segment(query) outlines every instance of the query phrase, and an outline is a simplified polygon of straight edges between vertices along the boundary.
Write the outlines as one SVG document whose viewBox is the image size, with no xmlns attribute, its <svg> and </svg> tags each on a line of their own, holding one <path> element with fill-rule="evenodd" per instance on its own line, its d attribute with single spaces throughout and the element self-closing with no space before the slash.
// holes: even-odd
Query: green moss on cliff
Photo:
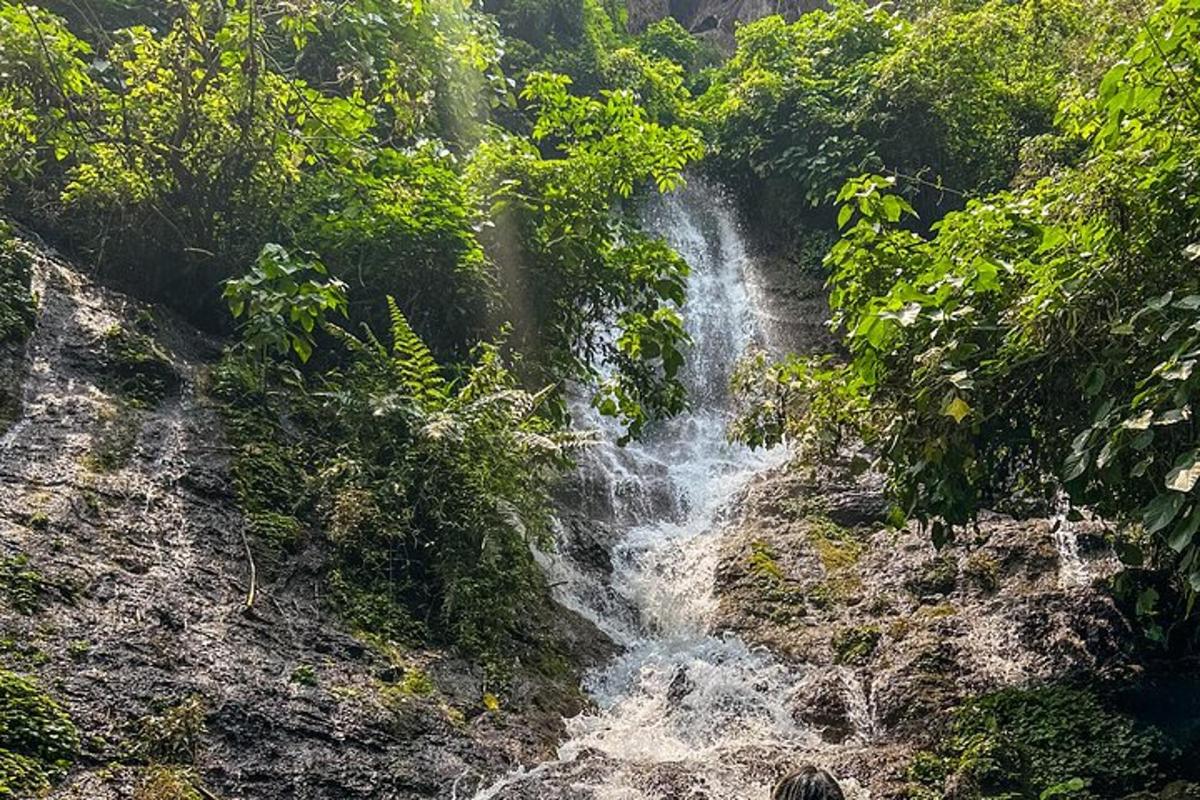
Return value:
<svg viewBox="0 0 1200 800">
<path fill-rule="evenodd" d="M 68 716 L 55 701 L 43 692 L 30 679 L 0 669 L 0 798 L 20 799 L 33 797 L 45 792 L 75 758 L 79 749 L 79 733 Z"/>
</svg>

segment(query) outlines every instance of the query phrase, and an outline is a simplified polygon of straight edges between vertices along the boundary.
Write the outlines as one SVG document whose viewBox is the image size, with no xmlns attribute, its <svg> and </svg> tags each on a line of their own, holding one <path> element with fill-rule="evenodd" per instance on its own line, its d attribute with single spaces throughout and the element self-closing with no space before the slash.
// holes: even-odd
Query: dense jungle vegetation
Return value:
<svg viewBox="0 0 1200 800">
<path fill-rule="evenodd" d="M 784 440 L 827 449 L 862 440 L 889 481 L 898 519 L 925 520 L 939 544 L 980 510 L 1018 499 L 1083 506 L 1121 523 L 1118 545 L 1130 568 L 1122 583 L 1155 637 L 1169 639 L 1200 589 L 1200 450 L 1191 406 L 1200 380 L 1200 207 L 1200 0 L 928 0 L 873 6 L 847 0 L 789 23 L 776 16 L 743 26 L 727 59 L 669 19 L 631 35 L 620 4 L 595 0 L 48 0 L 0 4 L 0 201 L 9 219 L 87 261 L 103 277 L 234 341 L 210 379 L 236 445 L 235 481 L 256 547 L 280 561 L 312 535 L 326 543 L 332 596 L 355 627 L 397 641 L 441 640 L 496 660 L 543 592 L 527 543 L 550 539 L 551 482 L 587 438 L 571 429 L 565 398 L 570 385 L 587 386 L 596 407 L 635 436 L 688 403 L 678 376 L 688 348 L 678 309 L 687 295 L 688 264 L 636 224 L 639 199 L 680 186 L 686 170 L 708 170 L 733 187 L 758 225 L 810 269 L 827 269 L 834 324 L 846 352 L 819 359 L 746 362 L 735 381 L 745 407 L 732 433 L 756 446 Z M 28 332 L 28 263 L 0 250 L 0 339 Z"/>
</svg>

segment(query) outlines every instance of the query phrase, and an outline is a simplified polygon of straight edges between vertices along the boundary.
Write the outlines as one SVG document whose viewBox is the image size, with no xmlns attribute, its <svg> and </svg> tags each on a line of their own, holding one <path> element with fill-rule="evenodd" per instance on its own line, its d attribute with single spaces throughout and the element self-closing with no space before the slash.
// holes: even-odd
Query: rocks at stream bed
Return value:
<svg viewBox="0 0 1200 800">
<path fill-rule="evenodd" d="M 1104 544 L 1102 524 L 1076 523 L 1067 535 L 1089 541 L 1078 569 L 1064 569 L 1051 520 L 986 516 L 939 553 L 916 525 L 899 531 L 885 527 L 879 486 L 850 477 L 844 463 L 812 469 L 781 470 L 761 477 L 747 491 L 725 540 L 717 581 L 720 627 L 815 673 L 797 693 L 792 713 L 828 745 L 840 745 L 835 771 L 856 779 L 877 798 L 977 798 L 988 794 L 973 757 L 955 749 L 977 719 L 1001 725 L 1002 739 L 980 739 L 1029 759 L 1018 793 L 1025 797 L 1037 780 L 1065 764 L 1095 772 L 1096 797 L 1115 796 L 1170 777 L 1195 778 L 1180 764 L 1196 761 L 1195 740 L 1168 742 L 1123 700 L 1118 690 L 1150 685 L 1144 677 L 1161 669 L 1154 652 L 1105 587 L 1118 566 Z M 1003 725 L 1026 719 L 1045 719 L 1042 744 L 1019 742 Z M 1131 733 L 1093 734 L 1083 743 L 1072 739 L 1090 725 Z M 1030 755 L 1025 746 L 1055 754 L 1055 748 L 1073 748 L 1079 758 Z M 1110 775 L 1098 763 L 1115 764 Z"/>
<path fill-rule="evenodd" d="M 205 396 L 206 367 L 219 355 L 219 345 L 174 320 L 100 287 L 47 250 L 37 249 L 33 279 L 40 306 L 36 328 L 26 346 L 5 346 L 0 374 L 7 386 L 24 379 L 21 411 L 0 436 L 0 669 L 30 677 L 70 715 L 82 738 L 78 755 L 51 796 L 65 800 L 198 798 L 261 800 L 448 797 L 456 782 L 464 793 L 483 779 L 548 753 L 561 732 L 562 716 L 579 710 L 578 669 L 611 651 L 599 632 L 566 611 L 547 615 L 546 637 L 563 643 L 551 669 L 524 668 L 506 687 L 489 683 L 482 668 L 440 650 L 404 650 L 351 635 L 325 607 L 320 551 L 301 553 L 283 569 L 259 570 L 256 603 L 247 608 L 250 560 L 228 473 L 228 453 L 219 416 Z"/>
</svg>

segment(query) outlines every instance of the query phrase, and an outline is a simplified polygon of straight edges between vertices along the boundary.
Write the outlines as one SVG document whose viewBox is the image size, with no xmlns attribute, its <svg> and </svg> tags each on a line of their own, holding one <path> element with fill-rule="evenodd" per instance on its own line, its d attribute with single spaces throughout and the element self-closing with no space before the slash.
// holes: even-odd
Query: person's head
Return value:
<svg viewBox="0 0 1200 800">
<path fill-rule="evenodd" d="M 829 772 L 809 765 L 802 768 L 786 776 L 777 783 L 771 795 L 771 800 L 844 800 L 844 796 L 837 782 Z"/>
</svg>

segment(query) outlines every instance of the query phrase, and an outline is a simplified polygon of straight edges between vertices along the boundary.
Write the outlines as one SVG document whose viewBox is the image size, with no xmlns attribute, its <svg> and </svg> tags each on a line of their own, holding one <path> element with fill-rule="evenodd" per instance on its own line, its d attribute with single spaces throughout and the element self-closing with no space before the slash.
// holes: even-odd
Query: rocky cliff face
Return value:
<svg viewBox="0 0 1200 800">
<path fill-rule="evenodd" d="M 628 0 L 627 5 L 630 30 L 638 33 L 651 23 L 669 16 L 674 18 L 688 30 L 714 42 L 725 52 L 731 52 L 734 44 L 734 31 L 737 25 L 775 14 L 781 14 L 791 22 L 805 12 L 828 5 L 822 0 Z"/>
<path fill-rule="evenodd" d="M 206 373 L 220 346 L 168 317 L 103 288 L 43 248 L 35 248 L 34 288 L 39 299 L 37 328 L 25 348 L 6 349 L 8 385 L 24 384 L 15 422 L 0 437 L 0 674 L 29 676 L 68 713 L 81 734 L 81 750 L 52 796 L 79 800 L 197 798 L 262 800 L 442 797 L 546 752 L 560 732 L 562 716 L 580 708 L 577 672 L 564 665 L 556 675 L 522 673 L 499 699 L 485 694 L 483 671 L 445 652 L 401 650 L 351 635 L 323 605 L 320 552 L 300 553 L 287 565 L 255 564 L 231 490 L 220 415 L 205 395 Z M 575 643 L 563 660 L 583 663 L 605 651 L 601 636 L 565 611 L 547 622 L 552 635 Z M 10 793 L 8 763 L 0 758 L 0 797 L 23 797 Z"/>
</svg>

